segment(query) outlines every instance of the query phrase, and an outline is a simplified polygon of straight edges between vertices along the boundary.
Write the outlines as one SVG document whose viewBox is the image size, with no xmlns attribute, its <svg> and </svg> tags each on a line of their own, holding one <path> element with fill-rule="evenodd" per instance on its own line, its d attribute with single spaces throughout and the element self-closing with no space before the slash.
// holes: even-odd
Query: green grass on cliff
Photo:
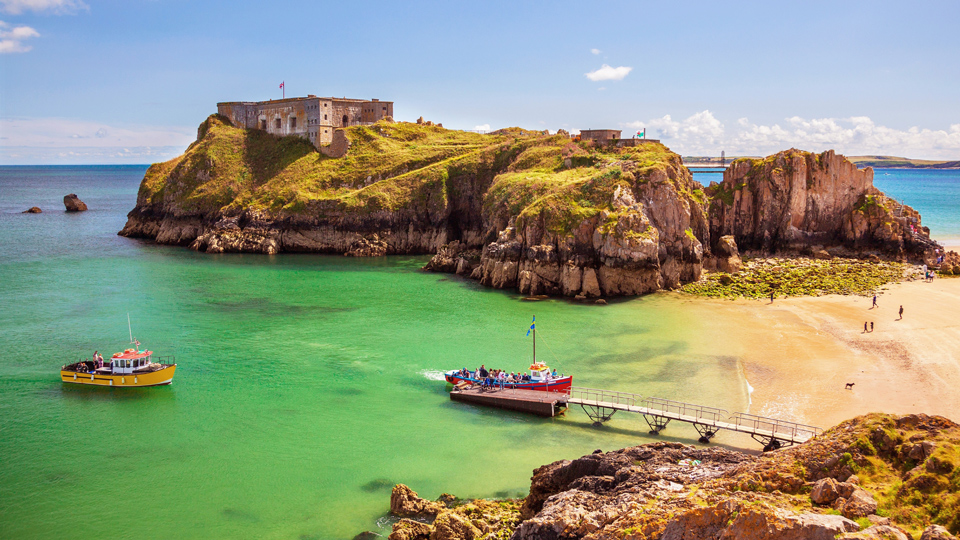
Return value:
<svg viewBox="0 0 960 540">
<path fill-rule="evenodd" d="M 485 135 L 409 123 L 381 122 L 373 125 L 349 127 L 346 131 L 352 147 L 343 158 L 329 158 L 298 137 L 279 138 L 258 130 L 233 128 L 226 119 L 214 114 L 201 125 L 198 138 L 181 157 L 149 167 L 140 189 L 140 202 L 164 206 L 165 211 L 209 215 L 257 208 L 275 215 L 314 215 L 333 210 L 354 213 L 405 210 L 428 216 L 445 209 L 455 196 L 483 202 L 485 212 L 526 220 L 542 217 L 548 229 L 567 232 L 583 220 L 611 207 L 612 194 L 618 185 L 646 182 L 655 171 L 660 171 L 691 197 L 704 196 L 685 181 L 679 181 L 680 158 L 658 143 L 629 148 L 596 147 L 591 142 L 574 142 L 567 137 L 511 128 Z"/>
</svg>

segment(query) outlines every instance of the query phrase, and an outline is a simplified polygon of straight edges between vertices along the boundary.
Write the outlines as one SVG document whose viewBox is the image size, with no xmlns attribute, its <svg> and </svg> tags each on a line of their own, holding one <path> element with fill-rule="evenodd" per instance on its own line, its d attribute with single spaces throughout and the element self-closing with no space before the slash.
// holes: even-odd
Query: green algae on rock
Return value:
<svg viewBox="0 0 960 540">
<path fill-rule="evenodd" d="M 707 273 L 698 281 L 684 285 L 680 290 L 685 293 L 716 298 L 769 298 L 772 293 L 775 297 L 791 296 L 816 296 L 833 294 L 866 296 L 876 294 L 879 289 L 889 283 L 900 281 L 911 268 L 909 264 L 885 261 L 873 262 L 855 259 L 770 258 L 747 260 L 740 271 L 735 273 L 717 272 Z"/>
</svg>

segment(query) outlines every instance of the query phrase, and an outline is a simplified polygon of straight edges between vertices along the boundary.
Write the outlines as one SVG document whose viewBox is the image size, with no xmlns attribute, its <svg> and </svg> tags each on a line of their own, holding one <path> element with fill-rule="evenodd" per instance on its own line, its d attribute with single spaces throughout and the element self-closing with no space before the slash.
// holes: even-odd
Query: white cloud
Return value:
<svg viewBox="0 0 960 540">
<path fill-rule="evenodd" d="M 7 13 L 17 15 L 26 11 L 41 12 L 51 12 L 55 14 L 71 14 L 81 10 L 89 10 L 89 6 L 81 0 L 0 0 L 0 10 Z"/>
<path fill-rule="evenodd" d="M 22 42 L 28 39 L 41 36 L 35 29 L 27 26 L 19 26 L 9 29 L 10 25 L 0 20 L 0 54 L 19 53 L 26 52 L 32 49 L 32 47 Z"/>
<path fill-rule="evenodd" d="M 489 123 L 481 125 L 474 126 L 473 130 L 478 131 L 489 131 L 491 127 Z"/>
<path fill-rule="evenodd" d="M 624 127 L 638 128 L 647 127 L 648 137 L 659 138 L 674 150 L 685 155 L 715 155 L 724 149 L 728 155 L 767 155 L 793 147 L 816 152 L 831 149 L 847 155 L 891 155 L 922 159 L 938 159 L 951 160 L 960 159 L 960 124 L 954 124 L 944 131 L 915 127 L 903 130 L 878 125 L 868 117 L 806 119 L 795 116 L 771 125 L 755 124 L 744 118 L 740 118 L 733 129 L 728 132 L 723 124 L 708 111 L 703 111 L 680 121 L 673 120 L 670 115 L 648 121 L 624 123 Z"/>
<path fill-rule="evenodd" d="M 604 63 L 600 68 L 594 71 L 586 73 L 585 76 L 592 81 L 615 80 L 622 80 L 633 68 L 631 67 L 621 66 L 614 68 Z"/>
<path fill-rule="evenodd" d="M 599 55 L 601 52 L 599 49 L 593 48 L 590 52 L 595 55 Z"/>
<path fill-rule="evenodd" d="M 197 136 L 194 128 L 152 126 L 120 126 L 101 123 L 58 118 L 1 118 L 0 131 L 6 138 L 0 146 L 0 163 L 76 163 L 80 162 L 97 163 L 162 161 L 179 155 Z"/>
</svg>

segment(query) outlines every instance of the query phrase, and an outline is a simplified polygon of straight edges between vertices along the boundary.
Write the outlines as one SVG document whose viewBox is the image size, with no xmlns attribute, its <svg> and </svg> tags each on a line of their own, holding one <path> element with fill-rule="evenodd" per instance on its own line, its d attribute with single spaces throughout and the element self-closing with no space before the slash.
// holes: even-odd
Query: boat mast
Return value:
<svg viewBox="0 0 960 540">
<path fill-rule="evenodd" d="M 532 330 L 533 336 L 533 364 L 536 364 L 536 336 L 535 319 L 535 315 L 533 318 Z"/>
<path fill-rule="evenodd" d="M 127 314 L 128 318 L 128 332 L 129 330 L 130 343 L 133 343 L 132 330 L 132 326 L 131 326 L 129 313 Z"/>
</svg>

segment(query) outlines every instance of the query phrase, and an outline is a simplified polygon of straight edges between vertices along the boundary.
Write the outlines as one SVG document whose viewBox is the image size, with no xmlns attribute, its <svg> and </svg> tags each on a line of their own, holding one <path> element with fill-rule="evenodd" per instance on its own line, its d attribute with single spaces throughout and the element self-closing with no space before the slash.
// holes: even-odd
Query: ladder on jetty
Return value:
<svg viewBox="0 0 960 540">
<path fill-rule="evenodd" d="M 671 420 L 693 424 L 700 436 L 700 442 L 707 443 L 722 429 L 748 434 L 756 441 L 764 445 L 764 451 L 805 442 L 822 432 L 821 428 L 738 412 L 730 414 L 726 410 L 653 397 L 643 397 L 637 394 L 577 387 L 572 387 L 566 399 L 567 405 L 579 405 L 595 424 L 599 425 L 608 420 L 618 411 L 623 411 L 641 414 L 650 428 L 650 433 L 655 435 L 667 427 Z"/>
</svg>

